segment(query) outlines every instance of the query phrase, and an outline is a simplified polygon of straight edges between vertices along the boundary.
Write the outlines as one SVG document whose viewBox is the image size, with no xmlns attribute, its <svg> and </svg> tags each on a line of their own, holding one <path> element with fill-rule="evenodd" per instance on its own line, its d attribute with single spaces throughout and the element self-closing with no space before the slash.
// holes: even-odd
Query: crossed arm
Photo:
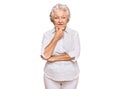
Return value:
<svg viewBox="0 0 120 89">
<path fill-rule="evenodd" d="M 55 56 L 57 55 L 53 55 L 53 52 L 56 45 L 59 39 L 61 39 L 61 38 L 64 34 L 65 33 L 61 30 L 57 30 L 53 38 L 49 44 L 45 47 L 44 52 L 44 58 L 41 54 L 41 58 L 46 60 L 50 62 L 59 61 L 67 61 L 74 60 L 74 56 L 72 59 L 67 53 L 62 53 L 62 54 Z"/>
<path fill-rule="evenodd" d="M 41 58 L 50 62 L 59 61 L 67 61 L 74 60 L 74 56 L 72 59 L 67 53 L 63 53 L 63 54 L 55 56 L 56 55 L 52 55 L 50 58 L 46 59 L 42 56 L 41 57 Z"/>
</svg>

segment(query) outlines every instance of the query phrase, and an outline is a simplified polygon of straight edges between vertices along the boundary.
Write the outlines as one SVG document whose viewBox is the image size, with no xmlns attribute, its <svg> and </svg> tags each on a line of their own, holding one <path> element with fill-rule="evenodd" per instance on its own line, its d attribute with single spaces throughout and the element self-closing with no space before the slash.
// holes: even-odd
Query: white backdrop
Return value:
<svg viewBox="0 0 120 89">
<path fill-rule="evenodd" d="M 43 76 L 43 70 L 45 62 L 39 57 L 42 38 L 43 33 L 49 29 L 53 28 L 53 24 L 49 21 L 49 14 L 53 6 L 57 3 L 62 3 L 67 4 L 70 9 L 71 13 L 71 18 L 68 26 L 78 31 L 80 35 L 81 48 L 81 52 L 80 57 L 78 61 L 80 68 L 80 78 L 79 83 L 77 89 L 120 89 L 120 35 L 119 29 L 120 31 L 120 4 L 119 0 L 40 0 L 1 0 L 0 3 L 0 89 L 44 89 Z"/>
</svg>

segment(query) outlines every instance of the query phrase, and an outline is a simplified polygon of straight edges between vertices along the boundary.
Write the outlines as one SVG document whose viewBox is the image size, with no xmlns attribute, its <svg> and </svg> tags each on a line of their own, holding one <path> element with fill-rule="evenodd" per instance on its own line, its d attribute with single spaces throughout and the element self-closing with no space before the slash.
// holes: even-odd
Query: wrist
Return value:
<svg viewBox="0 0 120 89">
<path fill-rule="evenodd" d="M 56 42 L 60 39 L 59 38 L 55 36 L 54 37 L 53 41 Z"/>
</svg>

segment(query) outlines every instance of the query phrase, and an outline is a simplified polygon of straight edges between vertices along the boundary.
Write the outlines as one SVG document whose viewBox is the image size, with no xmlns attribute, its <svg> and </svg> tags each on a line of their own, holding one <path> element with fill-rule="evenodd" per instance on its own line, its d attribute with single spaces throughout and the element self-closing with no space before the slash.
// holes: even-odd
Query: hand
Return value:
<svg viewBox="0 0 120 89">
<path fill-rule="evenodd" d="M 62 38 L 64 35 L 64 28 L 56 28 L 55 38 L 58 40 Z"/>
<path fill-rule="evenodd" d="M 65 30 L 65 27 L 55 27 L 56 31 L 60 30 L 63 31 Z"/>
</svg>

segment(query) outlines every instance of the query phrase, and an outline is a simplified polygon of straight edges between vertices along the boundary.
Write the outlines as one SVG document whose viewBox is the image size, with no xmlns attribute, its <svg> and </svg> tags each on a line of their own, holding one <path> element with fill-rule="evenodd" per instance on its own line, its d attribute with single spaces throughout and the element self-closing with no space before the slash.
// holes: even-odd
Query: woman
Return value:
<svg viewBox="0 0 120 89">
<path fill-rule="evenodd" d="M 56 4 L 52 9 L 50 15 L 50 19 L 53 24 L 54 24 L 54 28 L 51 30 L 47 31 L 44 35 L 42 43 L 42 51 L 41 58 L 47 61 L 44 70 L 44 76 L 45 88 L 48 89 L 76 89 L 77 84 L 78 82 L 79 72 L 79 68 L 77 64 L 77 60 L 79 56 L 80 52 L 80 48 L 79 37 L 78 32 L 75 31 L 67 27 L 67 24 L 70 18 L 70 13 L 69 9 L 66 5 L 60 4 Z"/>
</svg>

